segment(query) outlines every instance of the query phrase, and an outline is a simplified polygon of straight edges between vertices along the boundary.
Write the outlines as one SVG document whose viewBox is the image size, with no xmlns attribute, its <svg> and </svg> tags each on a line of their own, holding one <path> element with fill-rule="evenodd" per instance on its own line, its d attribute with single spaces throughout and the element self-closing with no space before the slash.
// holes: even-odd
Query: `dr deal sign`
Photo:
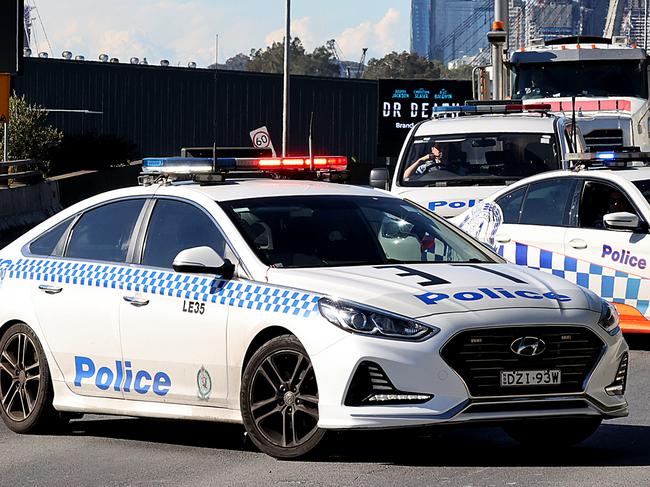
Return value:
<svg viewBox="0 0 650 487">
<path fill-rule="evenodd" d="M 415 124 L 432 116 L 434 107 L 439 106 L 459 105 L 472 98 L 471 82 L 467 80 L 390 80 L 378 80 L 378 155 L 382 157 L 397 157 L 409 131 Z"/>
</svg>

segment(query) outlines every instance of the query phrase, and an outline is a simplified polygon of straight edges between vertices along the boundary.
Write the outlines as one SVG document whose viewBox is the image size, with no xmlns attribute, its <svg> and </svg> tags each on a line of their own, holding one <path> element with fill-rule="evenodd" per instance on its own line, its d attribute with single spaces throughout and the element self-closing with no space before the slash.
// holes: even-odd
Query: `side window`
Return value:
<svg viewBox="0 0 650 487">
<path fill-rule="evenodd" d="M 582 228 L 605 229 L 603 221 L 603 216 L 610 213 L 621 212 L 637 213 L 627 197 L 620 189 L 611 185 L 593 181 L 587 181 L 584 185 L 581 197 L 579 210 L 578 214 L 579 218 L 579 226 Z"/>
<path fill-rule="evenodd" d="M 563 178 L 543 181 L 531 184 L 523 204 L 519 223 L 522 224 L 556 226 L 561 226 L 567 223 L 568 219 L 568 214 L 573 193 L 574 180 Z"/>
<path fill-rule="evenodd" d="M 501 208 L 503 215 L 503 223 L 510 224 L 515 224 L 519 222 L 519 219 L 522 202 L 528 186 L 525 186 L 514 191 L 510 192 L 499 198 L 494 202 Z"/>
<path fill-rule="evenodd" d="M 204 246 L 212 247 L 219 255 L 232 259 L 232 256 L 227 253 L 226 242 L 218 227 L 208 216 L 205 212 L 193 205 L 178 201 L 165 199 L 156 202 L 148 228 L 142 261 L 142 265 L 171 269 L 175 257 L 183 250 L 195 247 Z"/>
<path fill-rule="evenodd" d="M 73 218 L 70 218 L 58 224 L 37 238 L 29 245 L 29 249 L 32 254 L 39 256 L 49 256 L 53 255 L 56 248 L 73 220 Z"/>
<path fill-rule="evenodd" d="M 145 199 L 132 199 L 107 204 L 91 210 L 82 215 L 73 229 L 66 253 L 67 257 L 100 261 L 125 262 L 135 225 L 144 204 Z"/>
</svg>

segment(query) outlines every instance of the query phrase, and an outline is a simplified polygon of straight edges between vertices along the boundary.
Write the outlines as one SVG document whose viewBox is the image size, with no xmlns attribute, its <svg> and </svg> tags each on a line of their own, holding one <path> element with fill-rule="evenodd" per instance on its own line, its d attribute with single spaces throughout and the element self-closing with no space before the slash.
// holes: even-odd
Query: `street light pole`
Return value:
<svg viewBox="0 0 650 487">
<path fill-rule="evenodd" d="M 282 145 L 282 152 L 283 158 L 287 156 L 289 136 L 289 92 L 290 70 L 290 4 L 290 0 L 286 0 L 286 20 L 284 44 L 284 65 L 283 88 L 283 122 Z"/>
</svg>

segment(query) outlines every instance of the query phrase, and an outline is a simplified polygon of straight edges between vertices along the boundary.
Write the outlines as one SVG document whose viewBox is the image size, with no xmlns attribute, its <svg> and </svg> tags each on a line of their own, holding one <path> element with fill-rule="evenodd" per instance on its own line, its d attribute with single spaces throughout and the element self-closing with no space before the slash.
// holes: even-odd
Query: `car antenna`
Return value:
<svg viewBox="0 0 650 487">
<path fill-rule="evenodd" d="M 310 116 L 309 133 L 308 142 L 309 148 L 310 170 L 310 171 L 314 171 L 313 145 L 312 135 L 313 123 L 313 117 L 314 113 L 312 109 Z"/>
<path fill-rule="evenodd" d="M 577 138 L 576 115 L 576 98 L 575 96 L 576 95 L 572 96 L 572 128 L 573 150 L 577 152 Z"/>
</svg>

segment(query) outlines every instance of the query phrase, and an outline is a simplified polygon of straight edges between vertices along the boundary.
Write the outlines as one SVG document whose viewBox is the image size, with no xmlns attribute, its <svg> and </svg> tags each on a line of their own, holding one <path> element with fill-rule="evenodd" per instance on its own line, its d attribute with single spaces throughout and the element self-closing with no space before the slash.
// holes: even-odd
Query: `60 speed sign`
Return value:
<svg viewBox="0 0 650 487">
<path fill-rule="evenodd" d="M 259 148 L 270 148 L 275 156 L 275 150 L 272 143 L 270 135 L 266 126 L 264 126 L 250 132 L 250 136 L 254 147 Z"/>
</svg>

